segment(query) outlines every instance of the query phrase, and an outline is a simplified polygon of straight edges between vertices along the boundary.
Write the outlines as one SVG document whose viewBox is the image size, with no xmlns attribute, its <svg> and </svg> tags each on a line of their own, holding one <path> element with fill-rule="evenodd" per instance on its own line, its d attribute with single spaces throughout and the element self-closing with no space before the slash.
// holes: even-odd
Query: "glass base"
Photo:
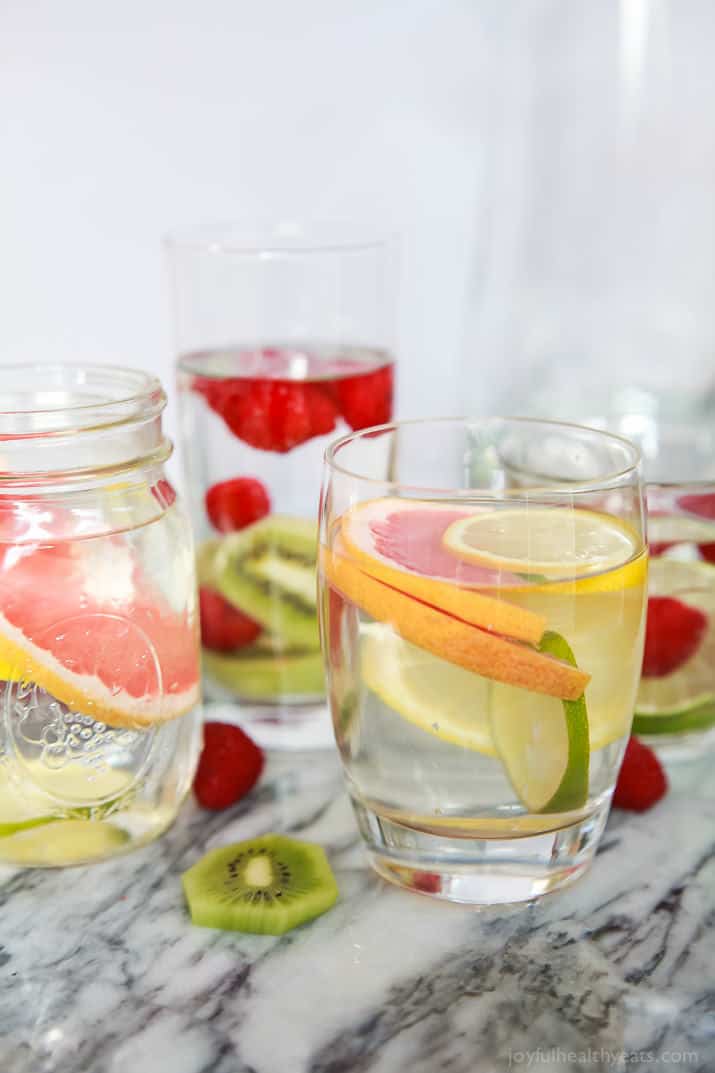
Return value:
<svg viewBox="0 0 715 1073">
<path fill-rule="evenodd" d="M 322 701 L 318 704 L 284 705 L 276 704 L 250 705 L 242 703 L 210 702 L 204 704 L 205 720 L 232 723 L 241 727 L 261 748 L 293 750 L 335 748 L 335 741 L 331 719 L 326 702 Z"/>
<path fill-rule="evenodd" d="M 354 799 L 353 804 L 372 867 L 384 878 L 404 888 L 447 901 L 484 906 L 529 901 L 572 884 L 586 871 L 593 858 L 609 812 L 609 802 L 603 803 L 587 818 L 563 828 L 543 834 L 523 836 L 506 839 L 476 839 L 432 834 L 411 828 L 381 816 Z"/>
</svg>

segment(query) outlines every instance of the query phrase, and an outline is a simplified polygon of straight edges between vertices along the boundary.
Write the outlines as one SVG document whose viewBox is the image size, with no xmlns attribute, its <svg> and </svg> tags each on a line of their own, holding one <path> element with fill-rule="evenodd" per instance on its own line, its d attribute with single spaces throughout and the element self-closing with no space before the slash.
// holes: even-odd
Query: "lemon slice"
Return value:
<svg viewBox="0 0 715 1073">
<path fill-rule="evenodd" d="M 670 734 L 705 728 L 715 724 L 715 566 L 699 561 L 682 561 L 664 557 L 651 560 L 649 595 L 672 596 L 703 611 L 709 618 L 708 629 L 695 655 L 676 671 L 664 677 L 642 678 L 637 695 L 634 731 L 641 734 Z"/>
<path fill-rule="evenodd" d="M 525 508 L 508 508 L 476 514 L 454 522 L 445 531 L 443 542 L 445 549 L 460 559 L 519 574 L 538 575 L 540 580 L 571 578 L 612 570 L 628 562 L 639 552 L 639 539 L 633 531 L 613 517 L 582 509 L 537 507 Z"/>
<path fill-rule="evenodd" d="M 361 666 L 363 681 L 385 704 L 414 725 L 446 742 L 496 757 L 488 721 L 489 681 L 475 673 L 441 659 L 401 638 L 386 624 L 374 623 L 361 628 Z"/>
<path fill-rule="evenodd" d="M 588 796 L 590 748 L 589 743 L 589 728 L 585 699 L 562 701 L 499 683 L 493 683 L 491 689 L 490 716 L 492 736 L 513 788 L 522 804 L 532 813 L 561 813 L 583 808 Z M 575 660 L 569 644 L 558 633 L 546 632 L 540 646 L 544 651 L 575 666 Z"/>
</svg>

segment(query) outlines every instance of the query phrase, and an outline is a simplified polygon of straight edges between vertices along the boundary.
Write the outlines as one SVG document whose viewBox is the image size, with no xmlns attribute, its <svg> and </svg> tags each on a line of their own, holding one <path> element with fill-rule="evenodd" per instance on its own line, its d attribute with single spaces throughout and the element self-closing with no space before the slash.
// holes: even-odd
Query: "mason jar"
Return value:
<svg viewBox="0 0 715 1073">
<path fill-rule="evenodd" d="M 191 784 L 200 747 L 199 654 L 193 546 L 189 522 L 163 469 L 172 449 L 161 428 L 166 398 L 158 379 L 137 370 L 94 366 L 4 366 L 0 400 L 0 860 L 33 867 L 84 863 L 126 852 L 155 838 L 171 824 Z"/>
</svg>

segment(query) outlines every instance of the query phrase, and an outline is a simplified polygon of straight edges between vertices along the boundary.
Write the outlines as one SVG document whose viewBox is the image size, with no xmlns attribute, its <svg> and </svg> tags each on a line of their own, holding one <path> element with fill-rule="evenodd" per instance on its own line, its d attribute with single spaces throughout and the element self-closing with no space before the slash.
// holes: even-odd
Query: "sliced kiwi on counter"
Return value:
<svg viewBox="0 0 715 1073">
<path fill-rule="evenodd" d="M 281 934 L 324 913 L 336 902 L 339 891 L 323 849 L 315 844 L 300 842 L 277 834 L 270 834 L 209 852 L 181 877 L 193 924 L 201 926 L 262 934 Z"/>
<path fill-rule="evenodd" d="M 251 700 L 266 700 L 278 697 L 321 696 L 325 690 L 324 670 L 320 653 L 312 651 L 306 652 L 278 653 L 259 646 L 259 642 L 231 654 L 223 654 L 204 649 L 203 654 L 204 668 L 208 675 L 240 697 Z"/>
<path fill-rule="evenodd" d="M 319 646 L 316 585 L 317 529 L 313 522 L 279 515 L 271 515 L 239 532 L 225 536 L 211 560 L 212 584 L 227 600 L 281 640 L 285 647 L 317 650 Z"/>
</svg>

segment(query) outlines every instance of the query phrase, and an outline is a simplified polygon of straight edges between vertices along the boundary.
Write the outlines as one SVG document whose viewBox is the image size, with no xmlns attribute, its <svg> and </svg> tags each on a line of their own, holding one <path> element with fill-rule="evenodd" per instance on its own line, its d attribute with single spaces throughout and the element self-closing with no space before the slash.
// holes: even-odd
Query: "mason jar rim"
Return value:
<svg viewBox="0 0 715 1073">
<path fill-rule="evenodd" d="M 26 378 L 27 382 L 19 392 L 12 392 L 0 387 L 0 439 L 29 438 L 76 432 L 95 431 L 156 416 L 162 412 L 166 404 L 166 395 L 157 376 L 142 370 L 123 366 L 88 363 L 55 363 L 38 364 L 18 363 L 3 365 L 2 371 L 5 382 L 14 374 L 20 380 Z M 94 388 L 100 396 L 88 400 L 79 396 L 73 402 L 70 393 L 83 387 Z M 38 397 L 35 405 L 9 406 L 10 397 L 24 395 Z M 49 398 L 41 399 L 63 391 L 69 392 L 70 398 L 51 406 Z M 51 417 L 66 413 L 70 418 L 70 423 L 60 428 Z M 33 428 L 20 430 L 16 427 L 22 422 L 33 422 Z M 117 390 L 110 394 L 109 385 L 116 385 Z"/>
<path fill-rule="evenodd" d="M 172 252 L 187 250 L 209 254 L 220 254 L 256 257 L 263 255 L 303 256 L 346 253 L 364 253 L 394 246 L 399 241 L 400 233 L 392 228 L 380 229 L 363 224 L 358 220 L 336 218 L 320 220 L 233 220 L 208 223 L 169 232 L 164 238 L 165 248 Z"/>
<path fill-rule="evenodd" d="M 473 427 L 494 425 L 541 426 L 587 433 L 598 440 L 608 440 L 618 443 L 628 452 L 631 462 L 624 468 L 607 472 L 592 479 L 574 481 L 568 485 L 568 494 L 588 493 L 607 488 L 624 480 L 641 469 L 642 455 L 640 449 L 627 438 L 611 432 L 569 422 L 533 417 L 496 415 L 487 417 L 454 417 L 420 418 L 394 421 L 349 433 L 332 442 L 324 451 L 324 463 L 334 472 L 358 481 L 383 487 L 388 483 L 405 491 L 421 495 L 428 494 L 473 496 L 483 490 L 475 488 L 421 486 L 398 481 L 388 481 L 383 477 L 371 477 L 350 469 L 335 459 L 341 449 L 358 440 L 374 438 L 377 433 L 397 432 L 400 428 L 432 425 Z M 548 490 L 550 481 L 555 488 L 557 478 L 544 476 L 544 486 L 541 491 Z M 494 496 L 494 491 L 488 491 L 489 496 Z"/>
</svg>

